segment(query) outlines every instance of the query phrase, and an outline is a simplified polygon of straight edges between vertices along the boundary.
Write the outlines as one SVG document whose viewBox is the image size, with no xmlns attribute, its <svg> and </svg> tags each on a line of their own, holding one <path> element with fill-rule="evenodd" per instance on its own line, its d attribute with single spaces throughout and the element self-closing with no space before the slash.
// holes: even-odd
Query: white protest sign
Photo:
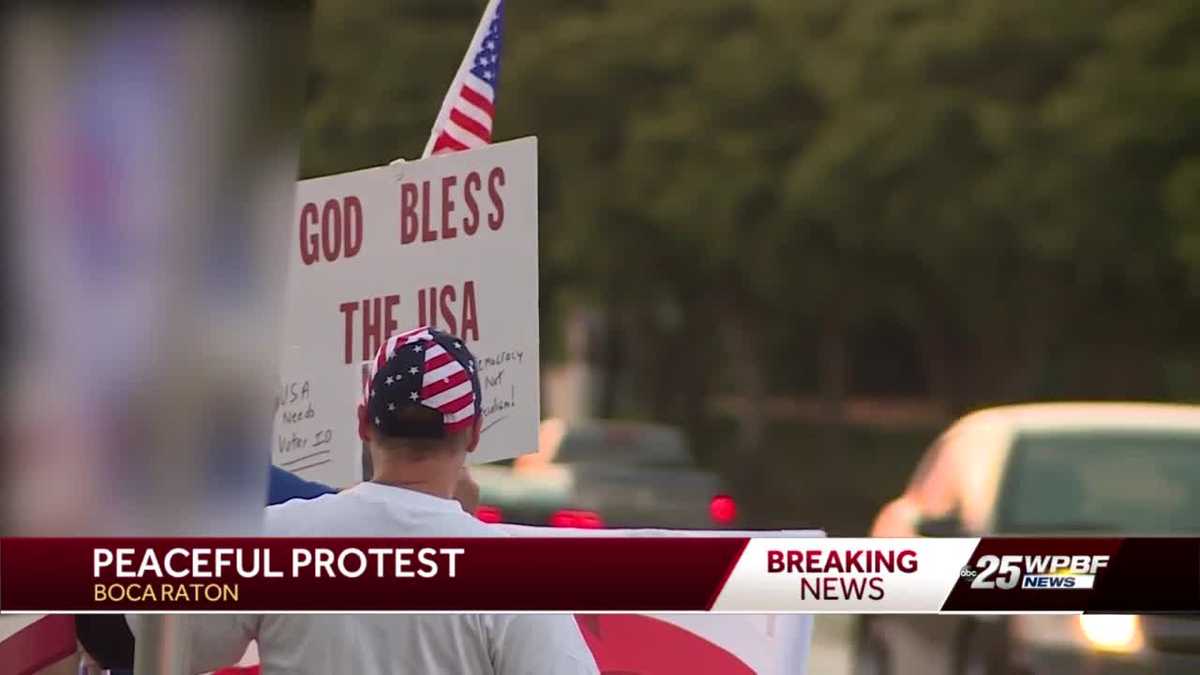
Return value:
<svg viewBox="0 0 1200 675">
<path fill-rule="evenodd" d="M 483 396 L 483 437 L 471 461 L 486 462 L 535 451 L 540 408 L 538 367 L 537 178 L 535 137 L 427 159 L 299 181 L 291 227 L 291 254 L 284 350 L 273 462 L 308 479 L 343 487 L 362 479 L 362 461 L 355 410 L 363 385 L 360 364 L 371 357 L 390 334 L 429 324 L 463 338 L 478 360 Z"/>
</svg>

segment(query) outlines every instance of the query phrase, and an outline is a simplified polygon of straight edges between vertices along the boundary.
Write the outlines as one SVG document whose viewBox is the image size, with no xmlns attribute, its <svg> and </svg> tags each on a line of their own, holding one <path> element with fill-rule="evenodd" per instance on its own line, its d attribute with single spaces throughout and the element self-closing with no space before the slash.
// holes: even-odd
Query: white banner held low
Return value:
<svg viewBox="0 0 1200 675">
<path fill-rule="evenodd" d="M 490 461 L 535 451 L 540 406 L 538 368 L 537 175 L 535 138 L 530 137 L 469 151 L 298 182 L 294 219 L 290 226 L 291 256 L 285 338 L 273 463 L 313 480 L 344 487 L 362 479 L 362 462 L 355 410 L 361 388 L 361 362 L 369 358 L 388 335 L 429 323 L 466 341 L 478 360 L 483 392 L 484 434 L 472 461 Z"/>
<path fill-rule="evenodd" d="M 641 654 L 670 653 L 680 671 L 703 672 L 721 662 L 722 672 L 767 675 L 803 675 L 807 672 L 813 624 L 811 615 L 795 613 L 772 615 L 739 614 L 693 614 L 579 615 L 580 625 L 603 671 L 607 666 L 613 671 L 634 670 Z M 679 530 L 644 528 L 630 529 L 581 529 L 501 524 L 496 527 L 520 537 L 748 537 L 751 543 L 778 541 L 812 543 L 826 541 L 822 530 Z M 677 631 L 666 630 L 652 622 L 661 622 L 676 627 Z M 720 659 L 735 658 L 738 664 Z M 738 566 L 747 558 L 744 551 Z"/>
</svg>

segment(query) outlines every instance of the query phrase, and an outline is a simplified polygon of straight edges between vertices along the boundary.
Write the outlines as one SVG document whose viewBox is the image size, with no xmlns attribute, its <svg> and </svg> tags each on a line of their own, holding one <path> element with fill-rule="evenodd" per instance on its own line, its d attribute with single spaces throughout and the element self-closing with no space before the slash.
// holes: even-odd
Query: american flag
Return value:
<svg viewBox="0 0 1200 675">
<path fill-rule="evenodd" d="M 424 151 L 423 157 L 485 146 L 491 142 L 501 54 L 503 21 L 503 0 L 490 0 L 472 39 L 468 50 L 448 91 Z"/>
</svg>

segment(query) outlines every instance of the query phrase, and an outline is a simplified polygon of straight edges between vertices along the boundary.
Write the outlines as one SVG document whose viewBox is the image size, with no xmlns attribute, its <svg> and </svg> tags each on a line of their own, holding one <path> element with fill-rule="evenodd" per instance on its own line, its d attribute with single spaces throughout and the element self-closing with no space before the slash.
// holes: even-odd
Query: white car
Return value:
<svg viewBox="0 0 1200 675">
<path fill-rule="evenodd" d="M 903 495 L 885 505 L 874 522 L 872 537 L 1022 535 L 1200 535 L 1200 406 L 1122 403 L 1047 403 L 998 407 L 973 413 L 956 422 L 930 446 Z M 1200 618 L 1167 616 L 1038 616 L 998 617 L 914 616 L 873 616 L 860 619 L 855 670 L 862 675 L 1004 675 L 1057 675 L 1071 673 L 1200 673 Z"/>
</svg>

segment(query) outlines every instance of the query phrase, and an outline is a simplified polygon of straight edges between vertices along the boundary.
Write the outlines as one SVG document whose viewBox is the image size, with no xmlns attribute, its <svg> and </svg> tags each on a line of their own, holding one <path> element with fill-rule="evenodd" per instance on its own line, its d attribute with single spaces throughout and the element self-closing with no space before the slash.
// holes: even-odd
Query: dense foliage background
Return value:
<svg viewBox="0 0 1200 675">
<path fill-rule="evenodd" d="M 653 418 L 688 426 L 701 456 L 761 496 L 763 512 L 777 513 L 792 493 L 835 468 L 863 475 L 862 514 L 902 484 L 914 454 L 935 429 L 865 438 L 846 413 L 850 402 L 866 397 L 926 401 L 946 415 L 995 402 L 1053 398 L 1189 400 L 1200 397 L 1200 42 L 1200 1 L 1060 0 L 508 0 L 496 138 L 540 136 L 544 360 L 566 358 L 562 324 L 579 307 L 599 317 L 597 346 L 587 354 L 605 378 L 597 414 Z M 306 177 L 417 156 L 483 6 L 480 0 L 346 0 L 317 3 L 303 159 Z M 769 413 L 778 398 L 815 402 L 818 414 L 802 423 Z"/>
</svg>

